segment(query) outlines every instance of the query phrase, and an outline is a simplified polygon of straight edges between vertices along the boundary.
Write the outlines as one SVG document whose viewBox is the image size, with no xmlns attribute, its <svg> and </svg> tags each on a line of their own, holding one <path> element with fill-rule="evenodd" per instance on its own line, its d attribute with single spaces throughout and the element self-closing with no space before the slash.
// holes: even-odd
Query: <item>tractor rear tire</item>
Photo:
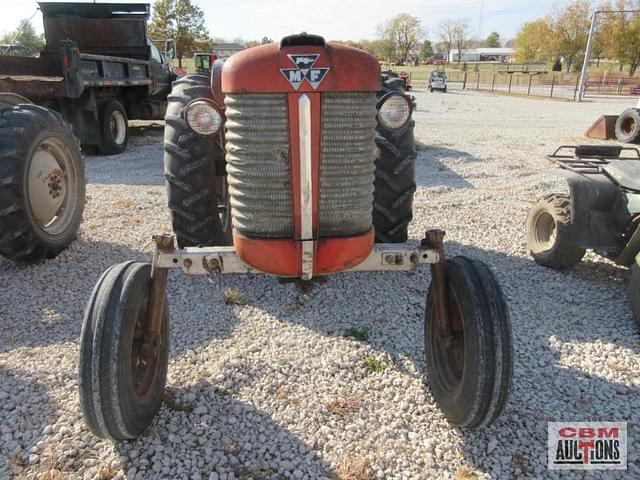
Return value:
<svg viewBox="0 0 640 480">
<path fill-rule="evenodd" d="M 640 143 L 640 109 L 632 108 L 622 111 L 617 120 L 615 126 L 615 133 L 617 141 L 624 143 Z"/>
<path fill-rule="evenodd" d="M 209 77 L 197 75 L 188 75 L 174 82 L 172 91 L 168 98 L 168 104 L 165 120 L 166 124 L 164 134 L 164 159 L 168 201 L 174 231 L 179 247 L 196 246 L 215 246 L 232 244 L 231 217 L 228 213 L 228 195 L 220 189 L 226 189 L 226 182 L 220 181 L 220 177 L 224 178 L 226 172 L 216 172 L 216 159 L 225 158 L 220 135 L 204 136 L 197 134 L 187 125 L 184 115 L 186 106 L 194 100 L 200 98 L 213 99 Z"/>
<path fill-rule="evenodd" d="M 535 261 L 542 266 L 557 269 L 566 269 L 576 265 L 580 262 L 585 253 L 585 249 L 576 245 L 573 239 L 571 220 L 571 199 L 568 195 L 560 194 L 550 194 L 541 197 L 531 209 L 527 219 L 527 242 L 530 253 Z"/>
<path fill-rule="evenodd" d="M 375 231 L 375 242 L 380 243 L 403 243 L 407 241 L 408 235 L 408 226 L 413 217 L 413 197 L 416 190 L 415 173 L 415 165 L 416 157 L 414 133 L 415 122 L 411 118 L 405 125 L 396 130 L 386 129 L 379 122 L 376 128 L 375 171 L 373 217 L 373 223 Z M 383 88 L 378 94 L 378 99 L 392 91 L 403 92 L 402 85 L 395 80 L 401 80 L 393 77 L 387 79 L 383 78 Z"/>
<path fill-rule="evenodd" d="M 446 270 L 449 322 L 445 324 L 444 319 L 436 315 L 435 304 L 435 293 L 433 282 L 429 289 L 425 314 L 424 335 L 427 377 L 434 399 L 450 423 L 463 428 L 474 429 L 490 425 L 499 417 L 508 402 L 512 376 L 512 335 L 508 309 L 501 289 L 491 270 L 482 262 L 459 256 L 446 261 Z"/>
<path fill-rule="evenodd" d="M 105 271 L 96 284 L 85 311 L 80 340 L 79 381 L 80 406 L 86 423 L 92 432 L 99 437 L 117 440 L 134 439 L 141 435 L 158 412 L 163 399 L 168 365 L 169 337 L 169 320 L 168 307 L 165 303 L 159 342 L 149 347 L 145 335 L 151 280 L 151 264 L 136 262 L 126 262 L 111 267 Z"/>
<path fill-rule="evenodd" d="M 125 152 L 128 142 L 128 120 L 125 108 L 119 100 L 111 100 L 104 103 L 100 109 L 101 142 L 97 149 L 104 155 L 115 155 Z"/>
<path fill-rule="evenodd" d="M 42 107 L 31 104 L 20 104 L 0 110 L 0 255 L 19 262 L 35 262 L 56 256 L 75 240 L 82 218 L 85 202 L 85 179 L 84 166 L 77 139 L 73 135 L 71 126 L 57 113 Z"/>
</svg>

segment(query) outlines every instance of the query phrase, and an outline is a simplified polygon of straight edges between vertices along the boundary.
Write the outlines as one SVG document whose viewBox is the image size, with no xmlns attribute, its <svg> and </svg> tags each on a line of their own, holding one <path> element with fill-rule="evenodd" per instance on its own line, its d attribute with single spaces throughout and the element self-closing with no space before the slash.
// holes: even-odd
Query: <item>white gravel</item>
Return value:
<svg viewBox="0 0 640 480">
<path fill-rule="evenodd" d="M 580 135 L 598 114 L 620 112 L 625 103 L 578 104 L 458 92 L 442 94 L 417 92 L 417 137 L 422 143 L 418 164 L 418 188 L 411 234 L 416 238 L 430 226 L 446 228 L 448 253 L 474 255 L 493 266 L 508 298 L 513 324 L 515 355 L 513 392 L 505 414 L 494 426 L 476 433 L 449 427 L 423 383 L 422 310 L 429 279 L 428 268 L 416 274 L 347 274 L 337 276 L 305 297 L 265 276 L 237 276 L 212 281 L 172 273 L 169 286 L 172 329 L 167 401 L 147 434 L 136 442 L 114 444 L 94 438 L 83 424 L 78 404 L 76 368 L 81 317 L 88 295 L 101 272 L 112 263 L 149 256 L 151 234 L 170 230 L 162 177 L 161 130 L 152 129 L 132 138 L 128 153 L 116 157 L 87 157 L 89 202 L 80 239 L 66 253 L 41 265 L 24 268 L 0 259 L 0 478 L 185 478 L 211 480 L 283 478 L 404 479 L 447 478 L 560 478 L 546 470 L 546 421 L 630 421 L 629 471 L 609 478 L 640 478 L 640 437 L 637 431 L 640 407 L 640 336 L 634 327 L 626 297 L 624 270 L 590 253 L 576 269 L 561 273 L 538 267 L 526 254 L 523 227 L 528 208 L 539 195 L 564 187 L 556 178 L 541 174 L 549 165 L 543 157 L 559 144 L 585 141 Z M 247 296 L 247 305 L 225 305 L 222 291 L 230 286 Z M 362 364 L 370 355 L 390 366 L 381 373 L 367 373 Z M 342 337 L 349 327 L 365 327 L 369 333 L 368 343 Z M 362 466 L 369 466 L 373 476 L 355 475 Z M 562 478 L 581 478 L 576 472 Z"/>
</svg>

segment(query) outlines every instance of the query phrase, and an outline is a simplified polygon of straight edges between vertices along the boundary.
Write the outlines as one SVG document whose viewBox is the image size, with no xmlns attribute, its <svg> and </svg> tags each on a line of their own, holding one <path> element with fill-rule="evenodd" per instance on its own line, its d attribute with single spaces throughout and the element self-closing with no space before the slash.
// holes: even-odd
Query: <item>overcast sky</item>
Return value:
<svg viewBox="0 0 640 480">
<path fill-rule="evenodd" d="M 547 14 L 556 6 L 566 4 L 568 0 L 399 0 L 320 0 L 194 0 L 204 11 L 209 32 L 213 37 L 251 39 L 261 39 L 264 35 L 277 40 L 287 34 L 303 31 L 320 34 L 329 39 L 375 39 L 376 26 L 393 15 L 405 12 L 420 18 L 428 36 L 435 39 L 439 22 L 446 18 L 465 18 L 476 34 L 480 26 L 480 36 L 485 37 L 492 31 L 498 31 L 504 39 L 513 38 L 524 22 Z M 30 18 L 36 11 L 37 3 L 26 0 L 0 0 L 0 33 L 13 30 L 21 18 Z M 36 13 L 33 22 L 38 31 L 42 31 L 42 18 Z"/>
</svg>

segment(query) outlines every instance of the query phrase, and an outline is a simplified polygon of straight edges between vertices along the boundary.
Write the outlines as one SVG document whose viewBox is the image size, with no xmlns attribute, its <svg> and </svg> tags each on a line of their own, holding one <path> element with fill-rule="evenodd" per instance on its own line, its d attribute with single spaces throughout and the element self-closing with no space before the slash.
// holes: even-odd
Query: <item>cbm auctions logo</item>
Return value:
<svg viewBox="0 0 640 480">
<path fill-rule="evenodd" d="M 627 422 L 576 422 L 572 423 L 560 422 L 548 422 L 548 469 L 576 469 L 585 470 L 608 469 L 627 469 Z"/>
</svg>

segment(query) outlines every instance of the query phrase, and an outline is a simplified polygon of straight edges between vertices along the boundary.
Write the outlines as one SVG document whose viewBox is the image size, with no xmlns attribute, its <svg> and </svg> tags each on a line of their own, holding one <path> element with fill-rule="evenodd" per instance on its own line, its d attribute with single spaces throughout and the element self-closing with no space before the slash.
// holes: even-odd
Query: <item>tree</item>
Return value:
<svg viewBox="0 0 640 480">
<path fill-rule="evenodd" d="M 4 44 L 11 44 L 20 45 L 38 51 L 44 49 L 45 42 L 42 35 L 37 35 L 33 26 L 28 19 L 24 19 L 19 22 L 18 28 L 14 32 L 10 32 L 3 36 L 1 42 Z"/>
<path fill-rule="evenodd" d="M 621 72 L 625 64 L 629 64 L 631 74 L 634 74 L 638 66 L 640 52 L 638 50 L 638 24 L 640 21 L 638 15 L 634 15 L 626 13 L 613 12 L 610 4 L 606 4 L 598 9 L 607 12 L 599 17 L 599 23 L 598 34 L 595 40 L 600 40 L 602 47 L 605 56 L 618 61 Z M 615 10 L 631 10 L 636 9 L 640 6 L 637 1 L 619 0 L 615 5 Z M 598 58 L 596 52 L 593 55 Z"/>
<path fill-rule="evenodd" d="M 416 17 L 405 13 L 394 16 L 390 19 L 381 27 L 382 39 L 387 41 L 393 46 L 401 63 L 405 63 L 407 60 L 411 51 L 415 49 L 424 35 L 420 20 Z"/>
<path fill-rule="evenodd" d="M 269 44 L 274 42 L 273 39 L 270 38 L 266 36 L 264 36 L 261 41 L 261 44 Z"/>
<path fill-rule="evenodd" d="M 152 38 L 159 39 L 172 38 L 176 43 L 176 51 L 179 67 L 182 67 L 182 59 L 197 50 L 210 51 L 212 47 L 212 43 L 205 25 L 204 15 L 201 9 L 196 5 L 192 4 L 191 0 L 156 0 L 154 4 L 153 16 L 149 26 L 149 33 Z"/>
<path fill-rule="evenodd" d="M 497 48 L 501 47 L 501 41 L 499 33 L 494 31 L 485 39 L 484 43 L 484 47 L 491 48 Z"/>
<path fill-rule="evenodd" d="M 540 19 L 535 21 L 525 23 L 515 39 L 515 50 L 516 60 L 521 63 L 546 61 L 553 52 L 553 34 L 549 19 Z"/>
<path fill-rule="evenodd" d="M 460 64 L 463 55 L 468 48 L 470 42 L 468 34 L 469 28 L 468 24 L 464 21 L 460 21 L 455 24 L 453 31 L 453 42 L 457 50 L 458 60 L 458 64 Z"/>
<path fill-rule="evenodd" d="M 442 22 L 439 27 L 438 35 L 445 50 L 447 55 L 447 61 L 449 61 L 453 43 L 456 23 L 451 20 L 447 19 Z"/>
<path fill-rule="evenodd" d="M 432 42 L 429 40 L 424 40 L 421 46 L 420 51 L 420 59 L 424 61 L 432 57 L 433 57 L 434 52 Z"/>
<path fill-rule="evenodd" d="M 555 16 L 551 23 L 554 41 L 557 53 L 563 57 L 567 71 L 571 71 L 572 66 L 579 64 L 584 53 L 586 45 L 591 22 L 590 15 L 591 6 L 589 0 L 576 0 L 565 7 L 565 9 Z"/>
</svg>

